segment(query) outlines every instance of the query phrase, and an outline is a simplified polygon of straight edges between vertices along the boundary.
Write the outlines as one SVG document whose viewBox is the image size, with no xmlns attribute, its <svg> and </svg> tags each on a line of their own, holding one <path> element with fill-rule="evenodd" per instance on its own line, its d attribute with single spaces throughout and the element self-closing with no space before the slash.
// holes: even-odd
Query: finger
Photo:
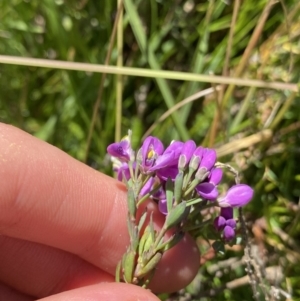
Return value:
<svg viewBox="0 0 300 301">
<path fill-rule="evenodd" d="M 159 301 L 159 299 L 149 291 L 137 286 L 128 284 L 120 283 L 103 283 L 100 284 L 89 286 L 65 292 L 42 299 L 40 301 L 88 301 L 97 301 L 101 300 L 110 301 Z"/>
<path fill-rule="evenodd" d="M 75 288 L 102 282 L 112 282 L 114 278 L 74 255 L 61 250 L 31 242 L 3 236 L 0 236 L 0 281 L 2 281 L 19 291 L 39 298 L 58 293 Z M 159 264 L 154 278 L 151 283 L 150 288 L 157 293 L 164 292 L 170 292 L 178 290 L 178 279 L 180 279 L 182 287 L 186 286 L 193 278 L 198 269 L 197 261 L 198 257 L 198 248 L 191 248 L 192 244 L 187 241 L 191 239 L 187 236 L 180 243 L 178 247 L 172 249 L 165 254 L 163 264 Z M 186 265 L 184 258 L 191 258 L 195 257 L 193 266 Z"/>
<path fill-rule="evenodd" d="M 76 254 L 113 275 L 117 264 L 129 242 L 126 224 L 126 193 L 122 184 L 94 170 L 71 158 L 56 148 L 36 139 L 25 133 L 12 127 L 1 124 L 0 129 L 0 153 L 2 157 L 0 161 L 0 172 L 4 181 L 0 181 L 0 231 L 5 235 L 28 240 L 52 246 Z M 193 270 L 195 256 L 185 257 L 179 259 L 184 267 L 189 267 Z M 177 274 L 172 274 L 175 276 L 169 280 L 176 284 L 179 290 L 187 279 L 177 278 Z M 190 239 L 186 243 L 192 250 L 196 246 Z M 177 248 L 182 248 L 180 243 Z"/>
<path fill-rule="evenodd" d="M 0 236 L 0 281 L 20 292 L 39 298 L 59 293 L 63 291 L 102 282 L 113 282 L 114 278 L 109 274 L 97 268 L 89 263 L 74 255 L 64 251 L 36 243 L 8 237 Z"/>
<path fill-rule="evenodd" d="M 25 133 L 13 127 L 1 123 L 0 128 L 0 172 L 1 176 L 0 187 L 0 230 L 2 234 L 13 237 L 32 241 L 62 249 L 78 255 L 113 274 L 117 262 L 126 248 L 128 237 L 126 226 L 126 193 L 122 184 L 86 166 L 70 157 L 56 148 Z"/>
<path fill-rule="evenodd" d="M 7 301 L 32 301 L 35 299 L 32 297 L 30 297 L 23 294 L 6 285 L 2 283 L 0 283 L 0 300 Z"/>
<path fill-rule="evenodd" d="M 163 259 L 158 265 L 156 269 L 155 274 L 150 284 L 150 289 L 156 293 L 171 293 L 179 290 L 180 289 L 184 288 L 193 280 L 199 269 L 199 250 L 192 239 L 189 235 L 185 235 L 185 237 L 174 247 L 169 250 L 164 254 Z"/>
</svg>

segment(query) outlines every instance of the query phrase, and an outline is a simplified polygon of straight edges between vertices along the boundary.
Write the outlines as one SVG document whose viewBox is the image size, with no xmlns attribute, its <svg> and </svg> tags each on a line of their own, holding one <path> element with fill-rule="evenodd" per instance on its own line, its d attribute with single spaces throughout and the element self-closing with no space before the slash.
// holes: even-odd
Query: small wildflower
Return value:
<svg viewBox="0 0 300 301">
<path fill-rule="evenodd" d="M 159 155 L 163 154 L 164 148 L 162 143 L 158 138 L 150 136 L 145 139 L 145 140 L 138 154 L 138 158 L 137 159 L 141 161 L 141 166 L 140 164 L 141 169 L 143 172 L 147 172 L 154 164 Z"/>
<path fill-rule="evenodd" d="M 226 242 L 232 240 L 235 236 L 236 221 L 233 218 L 233 209 L 232 207 L 229 207 L 225 208 L 221 208 L 220 215 L 214 219 L 214 226 L 217 231 L 222 232 L 223 232 L 223 236 Z"/>
<path fill-rule="evenodd" d="M 168 167 L 171 167 L 178 164 L 178 160 L 183 146 L 183 143 L 179 141 L 174 141 L 174 142 L 170 144 L 170 146 L 166 149 L 162 155 L 158 157 L 153 167 L 152 167 L 148 170 L 152 172 Z"/>
<path fill-rule="evenodd" d="M 208 182 L 214 184 L 214 185 L 218 185 L 221 181 L 222 180 L 223 172 L 221 168 L 213 168 L 210 173 L 208 177 Z"/>
<path fill-rule="evenodd" d="M 218 205 L 221 207 L 241 207 L 246 205 L 252 199 L 253 195 L 253 190 L 250 186 L 243 184 L 238 184 L 233 186 L 232 186 L 224 197 L 218 200 Z"/>
<path fill-rule="evenodd" d="M 130 244 L 120 263 L 115 277 L 129 283 L 147 286 L 164 252 L 176 245 L 184 235 L 186 231 L 185 225 L 191 226 L 190 229 L 199 229 L 211 223 L 220 234 L 221 243 L 232 241 L 236 234 L 236 221 L 233 214 L 234 207 L 245 206 L 253 196 L 252 188 L 244 184 L 239 184 L 232 186 L 224 197 L 218 198 L 219 194 L 218 187 L 222 180 L 223 174 L 220 163 L 216 164 L 217 157 L 216 150 L 199 146 L 192 140 L 184 142 L 180 141 L 173 141 L 165 150 L 163 144 L 158 138 L 150 136 L 145 139 L 137 154 L 131 149 L 130 134 L 120 142 L 111 144 L 107 149 L 108 153 L 112 156 L 113 168 L 117 173 L 118 180 L 125 182 L 128 190 L 127 198 L 128 206 L 128 230 L 130 238 Z M 138 208 L 148 197 L 157 203 L 158 209 L 164 217 L 164 224 L 159 231 L 155 230 L 151 212 L 146 211 L 137 219 Z M 220 214 L 214 219 L 199 218 L 196 214 L 202 214 L 203 210 L 214 206 L 220 207 Z M 169 239 L 166 234 L 170 229 L 173 234 Z"/>
<path fill-rule="evenodd" d="M 199 195 L 204 198 L 208 200 L 215 200 L 218 196 L 218 191 L 215 185 L 211 183 L 204 182 L 196 186 L 196 190 Z"/>
<path fill-rule="evenodd" d="M 182 148 L 178 163 L 178 169 L 185 169 L 188 164 L 196 148 L 196 143 L 192 140 L 188 140 L 190 141 L 185 142 Z"/>
<path fill-rule="evenodd" d="M 107 147 L 107 151 L 110 155 L 119 159 L 123 162 L 128 162 L 130 159 L 133 153 L 133 151 L 131 147 L 131 144 L 129 135 L 126 135 L 120 142 L 114 143 L 112 144 Z"/>
</svg>

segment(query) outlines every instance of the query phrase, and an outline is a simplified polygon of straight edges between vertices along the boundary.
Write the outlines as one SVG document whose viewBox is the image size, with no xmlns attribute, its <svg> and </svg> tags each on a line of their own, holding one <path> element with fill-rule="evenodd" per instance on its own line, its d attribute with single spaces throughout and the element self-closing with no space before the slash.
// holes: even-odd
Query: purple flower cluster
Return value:
<svg viewBox="0 0 300 301">
<path fill-rule="evenodd" d="M 138 151 L 136 155 L 131 147 L 130 137 L 126 136 L 121 142 L 114 143 L 108 146 L 107 151 L 110 155 L 114 157 L 115 167 L 118 179 L 127 182 L 131 180 L 136 182 L 143 183 L 139 188 L 138 194 L 141 199 L 144 196 L 149 196 L 158 202 L 159 209 L 163 214 L 168 215 L 166 191 L 166 183 L 171 180 L 176 188 L 177 182 L 180 182 L 181 199 L 188 202 L 189 200 L 197 198 L 201 201 L 213 202 L 214 205 L 221 207 L 221 215 L 216 219 L 215 224 L 217 230 L 223 231 L 225 240 L 229 240 L 234 237 L 235 222 L 228 212 L 233 212 L 232 208 L 246 205 L 251 199 L 253 195 L 253 191 L 249 186 L 242 184 L 232 186 L 224 197 L 219 198 L 218 184 L 221 182 L 223 174 L 222 169 L 216 166 L 217 155 L 215 150 L 209 148 L 197 147 L 195 142 L 191 140 L 186 142 L 174 141 L 165 149 L 163 144 L 158 138 L 151 136 L 147 137 Z M 176 181 L 181 176 L 182 181 Z"/>
<path fill-rule="evenodd" d="M 233 218 L 233 209 L 232 207 L 229 207 L 225 208 L 221 208 L 219 216 L 215 218 L 214 223 L 216 230 L 223 232 L 223 236 L 226 241 L 228 241 L 232 240 L 235 236 L 236 221 Z"/>
</svg>

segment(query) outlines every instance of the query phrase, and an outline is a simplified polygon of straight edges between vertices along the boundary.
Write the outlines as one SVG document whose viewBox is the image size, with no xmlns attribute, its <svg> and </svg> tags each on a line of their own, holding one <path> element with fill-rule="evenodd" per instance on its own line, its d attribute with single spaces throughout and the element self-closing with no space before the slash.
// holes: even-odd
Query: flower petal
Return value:
<svg viewBox="0 0 300 301">
<path fill-rule="evenodd" d="M 138 152 L 142 154 L 141 162 L 142 160 L 141 167 L 144 173 L 145 172 L 150 168 L 152 167 L 156 160 L 158 156 L 162 154 L 164 149 L 162 142 L 157 138 L 156 137 L 148 136 L 144 141 L 140 151 Z"/>
<path fill-rule="evenodd" d="M 236 228 L 236 220 L 232 219 L 228 219 L 227 221 L 226 219 L 226 226 L 229 226 L 234 229 Z"/>
<path fill-rule="evenodd" d="M 215 186 L 211 183 L 202 183 L 198 185 L 197 184 L 196 189 L 197 193 L 202 197 L 209 200 L 214 200 L 216 199 L 218 195 L 218 191 Z"/>
<path fill-rule="evenodd" d="M 123 161 L 129 161 L 130 159 L 130 155 L 132 154 L 133 150 L 131 149 L 131 145 L 128 137 L 126 136 L 124 139 L 119 142 L 114 143 L 110 144 L 107 148 L 107 152 L 112 156 L 116 157 Z"/>
<path fill-rule="evenodd" d="M 168 211 L 167 210 L 167 203 L 166 199 L 161 199 L 163 200 L 159 200 L 158 205 L 159 210 L 162 214 L 167 215 Z"/>
<path fill-rule="evenodd" d="M 219 200 L 218 201 L 220 207 L 239 207 L 244 206 L 248 203 L 249 203 L 253 196 L 254 191 L 251 187 L 245 184 L 238 184 L 233 186 L 228 190 L 228 191 L 225 197 Z"/>
<path fill-rule="evenodd" d="M 226 225 L 226 221 L 224 217 L 220 216 L 219 216 L 215 218 L 214 223 L 214 227 L 217 228 L 215 229 L 219 231 L 223 230 Z"/>
<path fill-rule="evenodd" d="M 232 240 L 235 236 L 235 232 L 234 229 L 229 226 L 225 226 L 224 230 L 223 231 L 224 239 L 228 241 Z"/>
<path fill-rule="evenodd" d="M 166 149 L 164 152 L 164 154 L 169 153 L 175 151 L 177 154 L 178 152 L 178 158 L 182 150 L 184 143 L 180 141 L 173 141 Z"/>
<path fill-rule="evenodd" d="M 193 140 L 189 140 L 185 142 L 182 148 L 182 150 L 179 158 L 178 167 L 181 169 L 185 168 L 189 162 L 196 148 L 196 144 Z"/>
<path fill-rule="evenodd" d="M 171 167 L 162 168 L 164 169 L 159 169 L 156 174 L 157 174 L 158 177 L 163 180 L 166 181 L 170 178 L 173 182 L 174 181 L 178 173 L 178 167 L 176 166 L 169 166 Z"/>
<path fill-rule="evenodd" d="M 200 163 L 200 168 L 202 167 L 208 169 L 206 170 L 210 170 L 214 165 L 216 161 L 217 155 L 215 150 L 214 149 L 210 149 L 206 148 L 203 153 L 201 162 Z"/>
<path fill-rule="evenodd" d="M 224 217 L 226 220 L 234 218 L 233 217 L 233 209 L 232 207 L 228 207 L 226 208 L 221 208 L 220 215 Z"/>
<path fill-rule="evenodd" d="M 155 178 L 153 177 L 151 177 L 142 188 L 140 192 L 140 196 L 143 196 L 149 193 L 152 189 L 153 185 L 155 182 Z"/>
<path fill-rule="evenodd" d="M 209 177 L 208 175 L 208 180 L 209 182 L 215 184 L 213 185 L 217 185 L 221 182 L 223 174 L 223 170 L 220 168 L 213 168 L 211 171 Z"/>
</svg>

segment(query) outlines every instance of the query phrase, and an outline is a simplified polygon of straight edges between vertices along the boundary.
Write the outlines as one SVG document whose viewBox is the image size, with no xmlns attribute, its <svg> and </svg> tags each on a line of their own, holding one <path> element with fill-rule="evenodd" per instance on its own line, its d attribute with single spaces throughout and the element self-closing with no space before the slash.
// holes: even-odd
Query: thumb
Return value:
<svg viewBox="0 0 300 301">
<path fill-rule="evenodd" d="M 122 283 L 103 283 L 99 284 L 88 286 L 64 292 L 41 299 L 38 300 L 43 301 L 79 301 L 120 301 L 118 300 L 127 301 L 160 301 L 157 297 L 148 290 L 142 288 L 134 285 Z"/>
</svg>

